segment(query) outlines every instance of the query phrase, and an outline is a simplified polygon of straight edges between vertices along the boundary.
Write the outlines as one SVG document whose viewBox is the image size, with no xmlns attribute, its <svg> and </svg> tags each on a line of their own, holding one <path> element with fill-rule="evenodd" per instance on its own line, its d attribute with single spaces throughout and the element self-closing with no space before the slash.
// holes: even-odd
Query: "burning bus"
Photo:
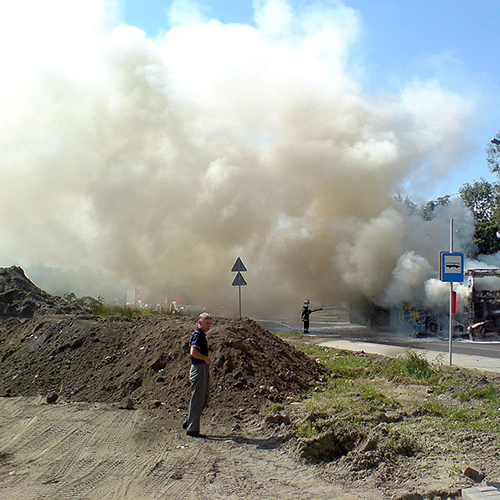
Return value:
<svg viewBox="0 0 500 500">
<path fill-rule="evenodd" d="M 493 269 L 471 269 L 464 272 L 465 280 L 461 293 L 462 299 L 456 314 L 452 315 L 453 336 L 474 339 L 500 338 L 500 269 Z M 401 307 L 382 307 L 367 301 L 351 305 L 350 323 L 362 324 L 377 329 L 412 333 L 417 336 L 431 336 L 448 335 L 449 329 L 449 308 L 429 308 L 419 304 L 406 304 Z"/>
<path fill-rule="evenodd" d="M 350 315 L 350 321 L 351 323 L 364 325 L 374 329 L 391 331 L 402 331 L 408 333 L 412 333 L 417 336 L 433 335 L 437 335 L 447 326 L 448 322 L 445 312 L 438 312 L 421 306 L 410 304 L 406 304 L 401 307 L 390 307 L 388 308 L 379 306 L 367 301 L 351 304 Z"/>
<path fill-rule="evenodd" d="M 496 338 L 500 336 L 500 269 L 471 269 L 465 272 L 465 276 L 467 280 L 467 286 L 469 290 L 468 297 L 468 302 L 464 309 L 466 313 L 466 324 L 467 332 L 471 340 L 478 338 Z"/>
</svg>

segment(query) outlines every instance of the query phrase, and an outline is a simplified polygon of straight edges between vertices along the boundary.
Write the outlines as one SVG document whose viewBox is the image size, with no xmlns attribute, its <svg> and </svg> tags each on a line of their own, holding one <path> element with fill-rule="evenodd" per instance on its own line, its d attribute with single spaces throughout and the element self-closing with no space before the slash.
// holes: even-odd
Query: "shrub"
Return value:
<svg viewBox="0 0 500 500">
<path fill-rule="evenodd" d="M 432 369 L 429 362 L 423 353 L 419 353 L 409 350 L 389 362 L 387 369 L 387 375 L 394 377 L 400 377 L 415 380 L 428 381 L 433 373 Z"/>
</svg>

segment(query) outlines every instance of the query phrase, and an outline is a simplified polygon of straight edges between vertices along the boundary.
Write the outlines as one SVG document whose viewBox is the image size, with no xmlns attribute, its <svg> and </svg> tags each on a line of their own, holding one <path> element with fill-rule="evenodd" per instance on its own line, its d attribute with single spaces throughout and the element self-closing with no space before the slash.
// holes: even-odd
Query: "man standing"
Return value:
<svg viewBox="0 0 500 500">
<path fill-rule="evenodd" d="M 187 430 L 186 435 L 194 437 L 206 437 L 200 431 L 200 421 L 201 415 L 208 402 L 209 394 L 209 366 L 210 360 L 208 356 L 208 344 L 206 334 L 210 329 L 212 324 L 212 317 L 206 312 L 199 315 L 197 327 L 191 335 L 190 346 L 191 370 L 190 368 L 191 396 L 188 418 L 183 424 L 183 428 Z"/>
</svg>

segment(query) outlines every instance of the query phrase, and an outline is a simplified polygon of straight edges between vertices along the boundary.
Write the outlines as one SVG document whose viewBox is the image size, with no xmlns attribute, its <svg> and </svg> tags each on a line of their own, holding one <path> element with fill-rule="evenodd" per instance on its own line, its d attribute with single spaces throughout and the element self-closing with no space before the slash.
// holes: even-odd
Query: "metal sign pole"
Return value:
<svg viewBox="0 0 500 500">
<path fill-rule="evenodd" d="M 456 295 L 454 291 L 454 282 L 464 282 L 464 253 L 453 253 L 453 217 L 450 220 L 450 253 L 442 252 L 440 254 L 440 277 L 441 281 L 450 283 L 449 317 L 449 360 L 450 366 L 452 365 L 453 339 L 453 314 L 457 314 L 456 305 Z"/>
<path fill-rule="evenodd" d="M 238 257 L 236 261 L 231 270 L 231 272 L 235 272 L 237 273 L 233 281 L 232 286 L 238 286 L 239 294 L 239 317 L 242 318 L 241 305 L 241 286 L 248 285 L 241 273 L 247 271 L 245 266 L 239 257 Z"/>
<path fill-rule="evenodd" d="M 453 280 L 450 283 L 450 291 L 449 314 L 449 361 L 450 367 L 452 364 L 452 346 L 453 326 L 452 321 L 453 299 Z M 450 218 L 450 253 L 453 253 L 453 218 Z"/>
<path fill-rule="evenodd" d="M 239 315 L 240 319 L 242 317 L 241 306 L 241 285 L 238 286 L 239 290 Z"/>
</svg>

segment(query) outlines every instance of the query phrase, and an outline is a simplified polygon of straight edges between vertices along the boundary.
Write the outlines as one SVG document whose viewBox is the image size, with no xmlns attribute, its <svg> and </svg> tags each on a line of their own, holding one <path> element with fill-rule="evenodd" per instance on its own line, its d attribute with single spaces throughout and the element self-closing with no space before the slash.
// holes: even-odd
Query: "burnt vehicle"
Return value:
<svg viewBox="0 0 500 500">
<path fill-rule="evenodd" d="M 385 308 L 366 301 L 351 304 L 350 313 L 350 322 L 352 323 L 365 325 L 375 329 L 393 331 L 403 331 L 408 333 L 412 333 L 416 336 L 432 336 L 437 335 L 445 329 L 448 324 L 448 320 L 430 309 L 410 304 L 406 304 L 401 307 L 395 307 Z M 455 328 L 458 334 L 462 334 L 463 328 L 461 324 L 457 324 Z"/>
<path fill-rule="evenodd" d="M 466 317 L 465 323 L 470 340 L 478 339 L 497 338 L 500 334 L 500 269 L 495 268 L 493 269 L 472 269 L 468 270 L 464 273 L 467 280 L 467 284 L 469 291 L 468 298 L 468 302 L 464 310 Z"/>
<path fill-rule="evenodd" d="M 465 271 L 464 275 L 466 280 L 467 292 L 458 313 L 452 316 L 453 326 L 453 336 L 457 338 L 464 337 L 472 340 L 500 338 L 500 268 L 493 269 L 472 269 Z M 416 336 L 447 336 L 449 332 L 449 309 L 435 310 L 415 304 L 406 304 L 401 307 L 384 308 L 367 301 L 351 304 L 350 321 L 377 329 L 412 333 Z"/>
</svg>

